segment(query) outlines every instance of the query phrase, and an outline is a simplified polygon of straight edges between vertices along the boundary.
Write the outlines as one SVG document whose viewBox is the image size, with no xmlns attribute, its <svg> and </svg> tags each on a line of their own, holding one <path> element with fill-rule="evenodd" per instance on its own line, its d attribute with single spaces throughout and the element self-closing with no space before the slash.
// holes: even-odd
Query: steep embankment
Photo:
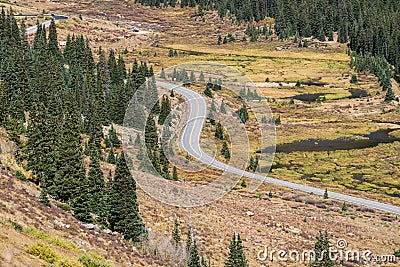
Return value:
<svg viewBox="0 0 400 267">
<path fill-rule="evenodd" d="M 39 190 L 31 183 L 23 182 L 17 179 L 12 172 L 3 167 L 0 171 L 0 266 L 43 266 L 47 263 L 53 263 L 57 266 L 89 266 L 82 263 L 90 261 L 96 261 L 100 264 L 91 266 L 160 266 L 155 260 L 143 255 L 134 247 L 123 241 L 121 235 L 100 229 L 94 225 L 86 225 L 77 221 L 68 210 L 68 206 L 52 201 L 51 209 L 38 201 Z"/>
</svg>

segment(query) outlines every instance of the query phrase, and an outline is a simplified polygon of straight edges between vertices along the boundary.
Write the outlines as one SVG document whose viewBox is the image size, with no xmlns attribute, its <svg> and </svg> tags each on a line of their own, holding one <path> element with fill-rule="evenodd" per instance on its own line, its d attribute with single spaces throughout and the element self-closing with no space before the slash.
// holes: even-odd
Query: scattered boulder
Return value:
<svg viewBox="0 0 400 267">
<path fill-rule="evenodd" d="M 84 227 L 90 230 L 100 231 L 98 230 L 101 228 L 98 228 L 100 227 L 94 224 L 88 223 L 90 224 L 83 224 Z"/>
<path fill-rule="evenodd" d="M 255 215 L 254 212 L 248 211 L 246 212 L 247 216 L 251 216 L 250 217 Z"/>
</svg>

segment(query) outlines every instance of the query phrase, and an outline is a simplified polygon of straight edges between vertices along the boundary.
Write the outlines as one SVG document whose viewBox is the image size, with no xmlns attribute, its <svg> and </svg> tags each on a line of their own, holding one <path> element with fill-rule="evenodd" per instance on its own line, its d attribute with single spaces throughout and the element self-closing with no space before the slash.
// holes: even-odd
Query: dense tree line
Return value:
<svg viewBox="0 0 400 267">
<path fill-rule="evenodd" d="M 32 45 L 28 42 L 24 22 L 19 27 L 11 9 L 7 14 L 3 8 L 0 17 L 0 126 L 6 128 L 10 136 L 17 145 L 17 160 L 27 169 L 32 171 L 35 181 L 41 188 L 40 201 L 46 205 L 50 205 L 47 195 L 71 205 L 75 217 L 84 222 L 98 222 L 113 230 L 121 232 L 125 238 L 136 242 L 146 238 L 146 230 L 140 215 L 136 195 L 136 184 L 130 172 L 124 154 L 113 158 L 116 165 L 114 178 L 110 173 L 107 183 L 100 165 L 102 154 L 101 142 L 103 139 L 111 151 L 122 144 L 112 126 L 106 139 L 103 135 L 103 126 L 111 124 L 122 124 L 128 102 L 143 83 L 147 86 L 145 99 L 157 97 L 154 79 L 145 84 L 146 78 L 153 76 L 153 70 L 144 63 L 134 62 L 131 70 L 127 70 L 123 58 L 112 50 L 107 54 L 100 48 L 99 53 L 99 61 L 95 62 L 88 40 L 81 36 L 68 36 L 64 52 L 59 49 L 56 26 L 53 20 L 48 31 L 39 24 Z M 89 170 L 87 174 L 84 162 L 84 154 L 90 157 Z M 89 136 L 89 141 L 83 146 L 83 135 Z M 22 141 L 21 135 L 25 135 L 27 141 Z"/>
<path fill-rule="evenodd" d="M 197 6 L 202 10 L 217 10 L 221 18 L 228 16 L 239 22 L 245 22 L 260 21 L 267 17 L 275 18 L 274 31 L 280 38 L 287 38 L 292 36 L 305 37 L 314 37 L 322 41 L 333 40 L 334 32 L 338 32 L 338 42 L 345 43 L 350 41 L 349 45 L 352 50 L 364 54 L 369 53 L 374 56 L 383 56 L 395 69 L 396 73 L 400 73 L 400 27 L 400 6 L 397 0 L 379 0 L 375 1 L 363 0 L 339 0 L 335 1 L 323 0 L 224 0 L 182 0 L 180 6 L 184 7 L 189 6 Z M 262 34 L 266 35 L 271 34 L 272 27 L 260 29 L 249 27 L 246 32 L 254 41 Z M 137 0 L 141 4 L 161 7 L 170 5 L 170 1 L 164 0 Z M 222 43 L 223 39 L 219 37 L 218 43 Z"/>
<path fill-rule="evenodd" d="M 386 59 L 382 56 L 374 56 L 370 53 L 364 54 L 358 53 L 353 53 L 351 59 L 350 66 L 359 72 L 363 72 L 368 71 L 372 73 L 378 77 L 380 84 L 385 92 L 385 101 L 391 101 L 396 99 L 395 95 L 392 88 L 392 82 L 391 80 L 393 76 L 392 73 L 393 72 L 389 64 Z M 351 83 L 357 83 L 357 77 L 353 75 Z"/>
</svg>

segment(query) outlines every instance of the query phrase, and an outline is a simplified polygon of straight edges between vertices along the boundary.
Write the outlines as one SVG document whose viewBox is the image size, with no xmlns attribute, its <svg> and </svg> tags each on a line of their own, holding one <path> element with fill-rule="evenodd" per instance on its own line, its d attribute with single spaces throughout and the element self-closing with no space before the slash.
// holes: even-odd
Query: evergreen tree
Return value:
<svg viewBox="0 0 400 267">
<path fill-rule="evenodd" d="M 79 197 L 83 195 L 79 192 L 77 192 L 80 182 L 85 179 L 85 170 L 82 152 L 80 130 L 80 117 L 78 111 L 78 104 L 74 93 L 70 90 L 67 90 L 65 98 L 63 120 L 59 150 L 62 153 L 58 153 L 57 166 L 58 164 L 58 172 L 55 181 L 55 194 L 60 200 L 67 201 L 73 198 L 79 193 Z"/>
<path fill-rule="evenodd" d="M 173 231 L 172 230 L 173 244 L 176 246 L 178 246 L 181 240 L 179 226 L 178 220 L 176 219 L 175 219 Z"/>
<path fill-rule="evenodd" d="M 222 42 L 222 38 L 221 35 L 218 35 L 217 45 L 218 44 L 219 46 Z"/>
<path fill-rule="evenodd" d="M 163 96 L 163 98 L 162 100 L 160 114 L 158 119 L 158 123 L 159 125 L 163 125 L 166 119 L 170 113 L 171 111 L 171 104 L 169 99 L 167 96 Z"/>
<path fill-rule="evenodd" d="M 50 118 L 44 105 L 36 106 L 35 110 L 31 112 L 31 116 L 28 128 L 28 136 L 29 136 L 26 147 L 27 155 L 27 169 L 32 171 L 36 178 L 36 182 L 42 182 L 49 190 L 54 185 L 54 181 L 57 168 L 56 162 L 58 157 L 57 152 L 59 144 L 59 133 L 57 128 L 53 129 L 54 122 Z"/>
<path fill-rule="evenodd" d="M 135 143 L 134 141 L 135 145 L 140 145 L 141 143 L 141 139 L 139 133 L 136 134 Z"/>
<path fill-rule="evenodd" d="M 205 95 L 211 98 L 213 98 L 213 95 L 210 88 L 208 87 L 210 86 L 207 86 L 204 92 Z"/>
<path fill-rule="evenodd" d="M 213 113 L 212 110 L 209 110 L 208 117 L 209 120 L 212 125 L 215 125 L 215 118 Z"/>
<path fill-rule="evenodd" d="M 139 209 L 136 194 L 136 184 L 127 166 L 125 158 L 123 152 L 118 158 L 113 182 L 112 182 L 108 201 L 110 209 L 108 213 L 108 221 L 110 225 L 110 230 L 117 231 L 123 234 L 125 239 L 135 242 L 139 242 L 147 238 L 147 232 L 145 226 L 139 213 Z"/>
<path fill-rule="evenodd" d="M 342 208 L 341 209 L 343 212 L 347 212 L 348 208 L 346 202 L 343 202 Z"/>
<path fill-rule="evenodd" d="M 239 109 L 238 114 L 239 118 L 241 121 L 241 122 L 245 124 L 249 119 L 249 117 L 246 106 L 244 105 L 243 104 L 242 108 Z"/>
<path fill-rule="evenodd" d="M 309 266 L 316 267 L 331 267 L 335 266 L 334 262 L 330 258 L 330 253 L 328 253 L 331 247 L 328 235 L 326 231 L 324 233 L 320 231 L 319 235 L 316 242 L 314 249 L 315 255 L 315 261 L 311 262 Z"/>
<path fill-rule="evenodd" d="M 229 160 L 231 156 L 231 155 L 228 145 L 226 141 L 224 141 L 221 151 L 221 153 L 224 157 L 225 159 Z"/>
<path fill-rule="evenodd" d="M 205 82 L 205 79 L 203 71 L 201 71 L 199 77 L 199 82 Z"/>
<path fill-rule="evenodd" d="M 215 137 L 221 140 L 222 140 L 226 139 L 224 137 L 224 130 L 221 123 L 219 122 L 216 123 Z"/>
<path fill-rule="evenodd" d="M 231 240 L 229 247 L 229 252 L 227 260 L 226 259 L 224 267 L 247 267 L 247 261 L 244 253 L 243 248 L 242 242 L 239 234 L 234 234 Z"/>
<path fill-rule="evenodd" d="M 104 208 L 106 205 L 105 200 L 106 196 L 106 192 L 105 190 L 106 186 L 103 172 L 100 166 L 99 156 L 96 152 L 92 152 L 91 161 L 89 165 L 89 170 L 87 178 L 89 192 L 88 193 L 90 202 L 89 203 L 89 209 L 91 213 L 96 214 L 99 218 L 103 219 L 106 215 L 106 211 Z"/>
<path fill-rule="evenodd" d="M 328 190 L 326 188 L 323 196 L 324 199 L 328 199 L 329 198 L 328 194 Z"/>
<path fill-rule="evenodd" d="M 188 262 L 187 266 L 190 267 L 201 267 L 200 259 L 197 246 L 195 241 L 194 239 L 190 247 L 189 254 Z"/>
<path fill-rule="evenodd" d="M 191 226 L 190 225 L 186 235 L 187 236 L 186 241 L 186 249 L 187 255 L 189 255 L 190 251 L 193 241 L 192 230 Z"/>
<path fill-rule="evenodd" d="M 194 71 L 192 70 L 190 74 L 190 82 L 196 82 L 196 79 Z"/>
<path fill-rule="evenodd" d="M 159 139 L 155 122 L 153 117 L 151 113 L 150 116 L 148 116 L 145 128 L 145 142 L 146 146 L 149 151 L 153 151 L 158 150 L 159 146 L 158 145 L 158 139 Z"/>
<path fill-rule="evenodd" d="M 91 207 L 90 203 L 89 186 L 88 181 L 86 177 L 83 177 L 85 178 L 78 181 L 75 195 L 71 202 L 71 206 L 73 211 L 74 211 L 74 217 L 83 222 L 88 222 L 86 223 L 94 222 L 90 213 Z"/>
<path fill-rule="evenodd" d="M 51 207 L 51 204 L 48 198 L 48 195 L 47 190 L 45 187 L 40 190 L 39 201 L 46 206 Z"/>
<path fill-rule="evenodd" d="M 206 260 L 206 259 L 203 255 L 201 258 L 201 267 L 210 267 Z"/>
<path fill-rule="evenodd" d="M 357 84 L 358 82 L 357 75 L 355 74 L 353 74 L 350 81 L 351 84 Z"/>
<path fill-rule="evenodd" d="M 114 153 L 114 149 L 112 145 L 111 147 L 107 158 L 107 162 L 111 164 L 115 164 L 116 162 L 115 154 Z"/>
<path fill-rule="evenodd" d="M 58 40 L 56 27 L 54 19 L 52 19 L 49 27 L 48 46 L 48 50 L 51 56 L 55 57 L 58 61 L 60 65 L 62 61 L 62 55 L 60 50 L 59 49 L 58 44 Z"/>
<path fill-rule="evenodd" d="M 224 101 L 222 101 L 220 107 L 220 112 L 224 114 L 228 113 L 227 112 L 226 110 Z"/>
<path fill-rule="evenodd" d="M 160 78 L 165 79 L 166 79 L 166 75 L 163 67 L 160 74 Z"/>
<path fill-rule="evenodd" d="M 251 154 L 249 161 L 249 167 L 248 165 L 247 170 L 255 172 L 257 170 L 259 161 L 259 157 L 257 156 L 253 157 Z"/>
<path fill-rule="evenodd" d="M 121 142 L 119 139 L 115 129 L 112 124 L 111 127 L 108 132 L 108 141 L 110 146 L 117 147 L 117 148 L 121 146 L 122 143 Z"/>
<path fill-rule="evenodd" d="M 275 125 L 280 125 L 281 123 L 281 119 L 280 114 L 275 120 Z"/>
<path fill-rule="evenodd" d="M 396 100 L 396 95 L 395 95 L 393 90 L 391 86 L 387 89 L 385 97 L 385 99 L 386 102 L 390 102 L 391 101 Z"/>
<path fill-rule="evenodd" d="M 179 180 L 176 166 L 174 166 L 173 169 L 173 173 L 172 178 L 174 181 L 178 181 Z"/>
</svg>

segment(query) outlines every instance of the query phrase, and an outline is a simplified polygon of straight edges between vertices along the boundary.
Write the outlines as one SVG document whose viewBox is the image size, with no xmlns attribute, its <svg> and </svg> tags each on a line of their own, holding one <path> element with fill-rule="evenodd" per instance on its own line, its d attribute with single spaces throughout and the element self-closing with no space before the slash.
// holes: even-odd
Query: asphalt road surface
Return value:
<svg viewBox="0 0 400 267">
<path fill-rule="evenodd" d="M 253 179 L 258 179 L 265 182 L 312 194 L 323 196 L 325 191 L 326 190 L 281 180 L 252 173 L 232 167 L 217 160 L 203 152 L 200 146 L 200 136 L 207 113 L 207 105 L 203 96 L 187 88 L 173 84 L 164 82 L 157 82 L 157 85 L 176 92 L 180 94 L 187 99 L 190 108 L 190 112 L 187 123 L 181 136 L 180 143 L 183 149 L 190 155 L 200 161 L 213 167 L 230 173 L 244 176 Z M 339 193 L 330 191 L 328 191 L 329 198 L 334 199 L 367 207 L 378 210 L 400 215 L 400 207 L 375 201 L 360 198 Z"/>
<path fill-rule="evenodd" d="M 68 17 L 67 16 L 57 15 L 52 14 L 47 16 L 52 16 L 55 22 L 56 23 L 62 20 L 68 19 Z M 36 33 L 37 29 L 37 25 L 26 29 L 27 36 L 28 35 Z M 40 24 L 46 28 L 48 28 L 50 25 L 51 23 L 51 19 L 50 21 L 42 22 L 44 23 Z M 33 15 L 17 15 L 20 16 L 26 16 L 24 17 L 31 16 L 38 16 L 35 14 Z"/>
</svg>

